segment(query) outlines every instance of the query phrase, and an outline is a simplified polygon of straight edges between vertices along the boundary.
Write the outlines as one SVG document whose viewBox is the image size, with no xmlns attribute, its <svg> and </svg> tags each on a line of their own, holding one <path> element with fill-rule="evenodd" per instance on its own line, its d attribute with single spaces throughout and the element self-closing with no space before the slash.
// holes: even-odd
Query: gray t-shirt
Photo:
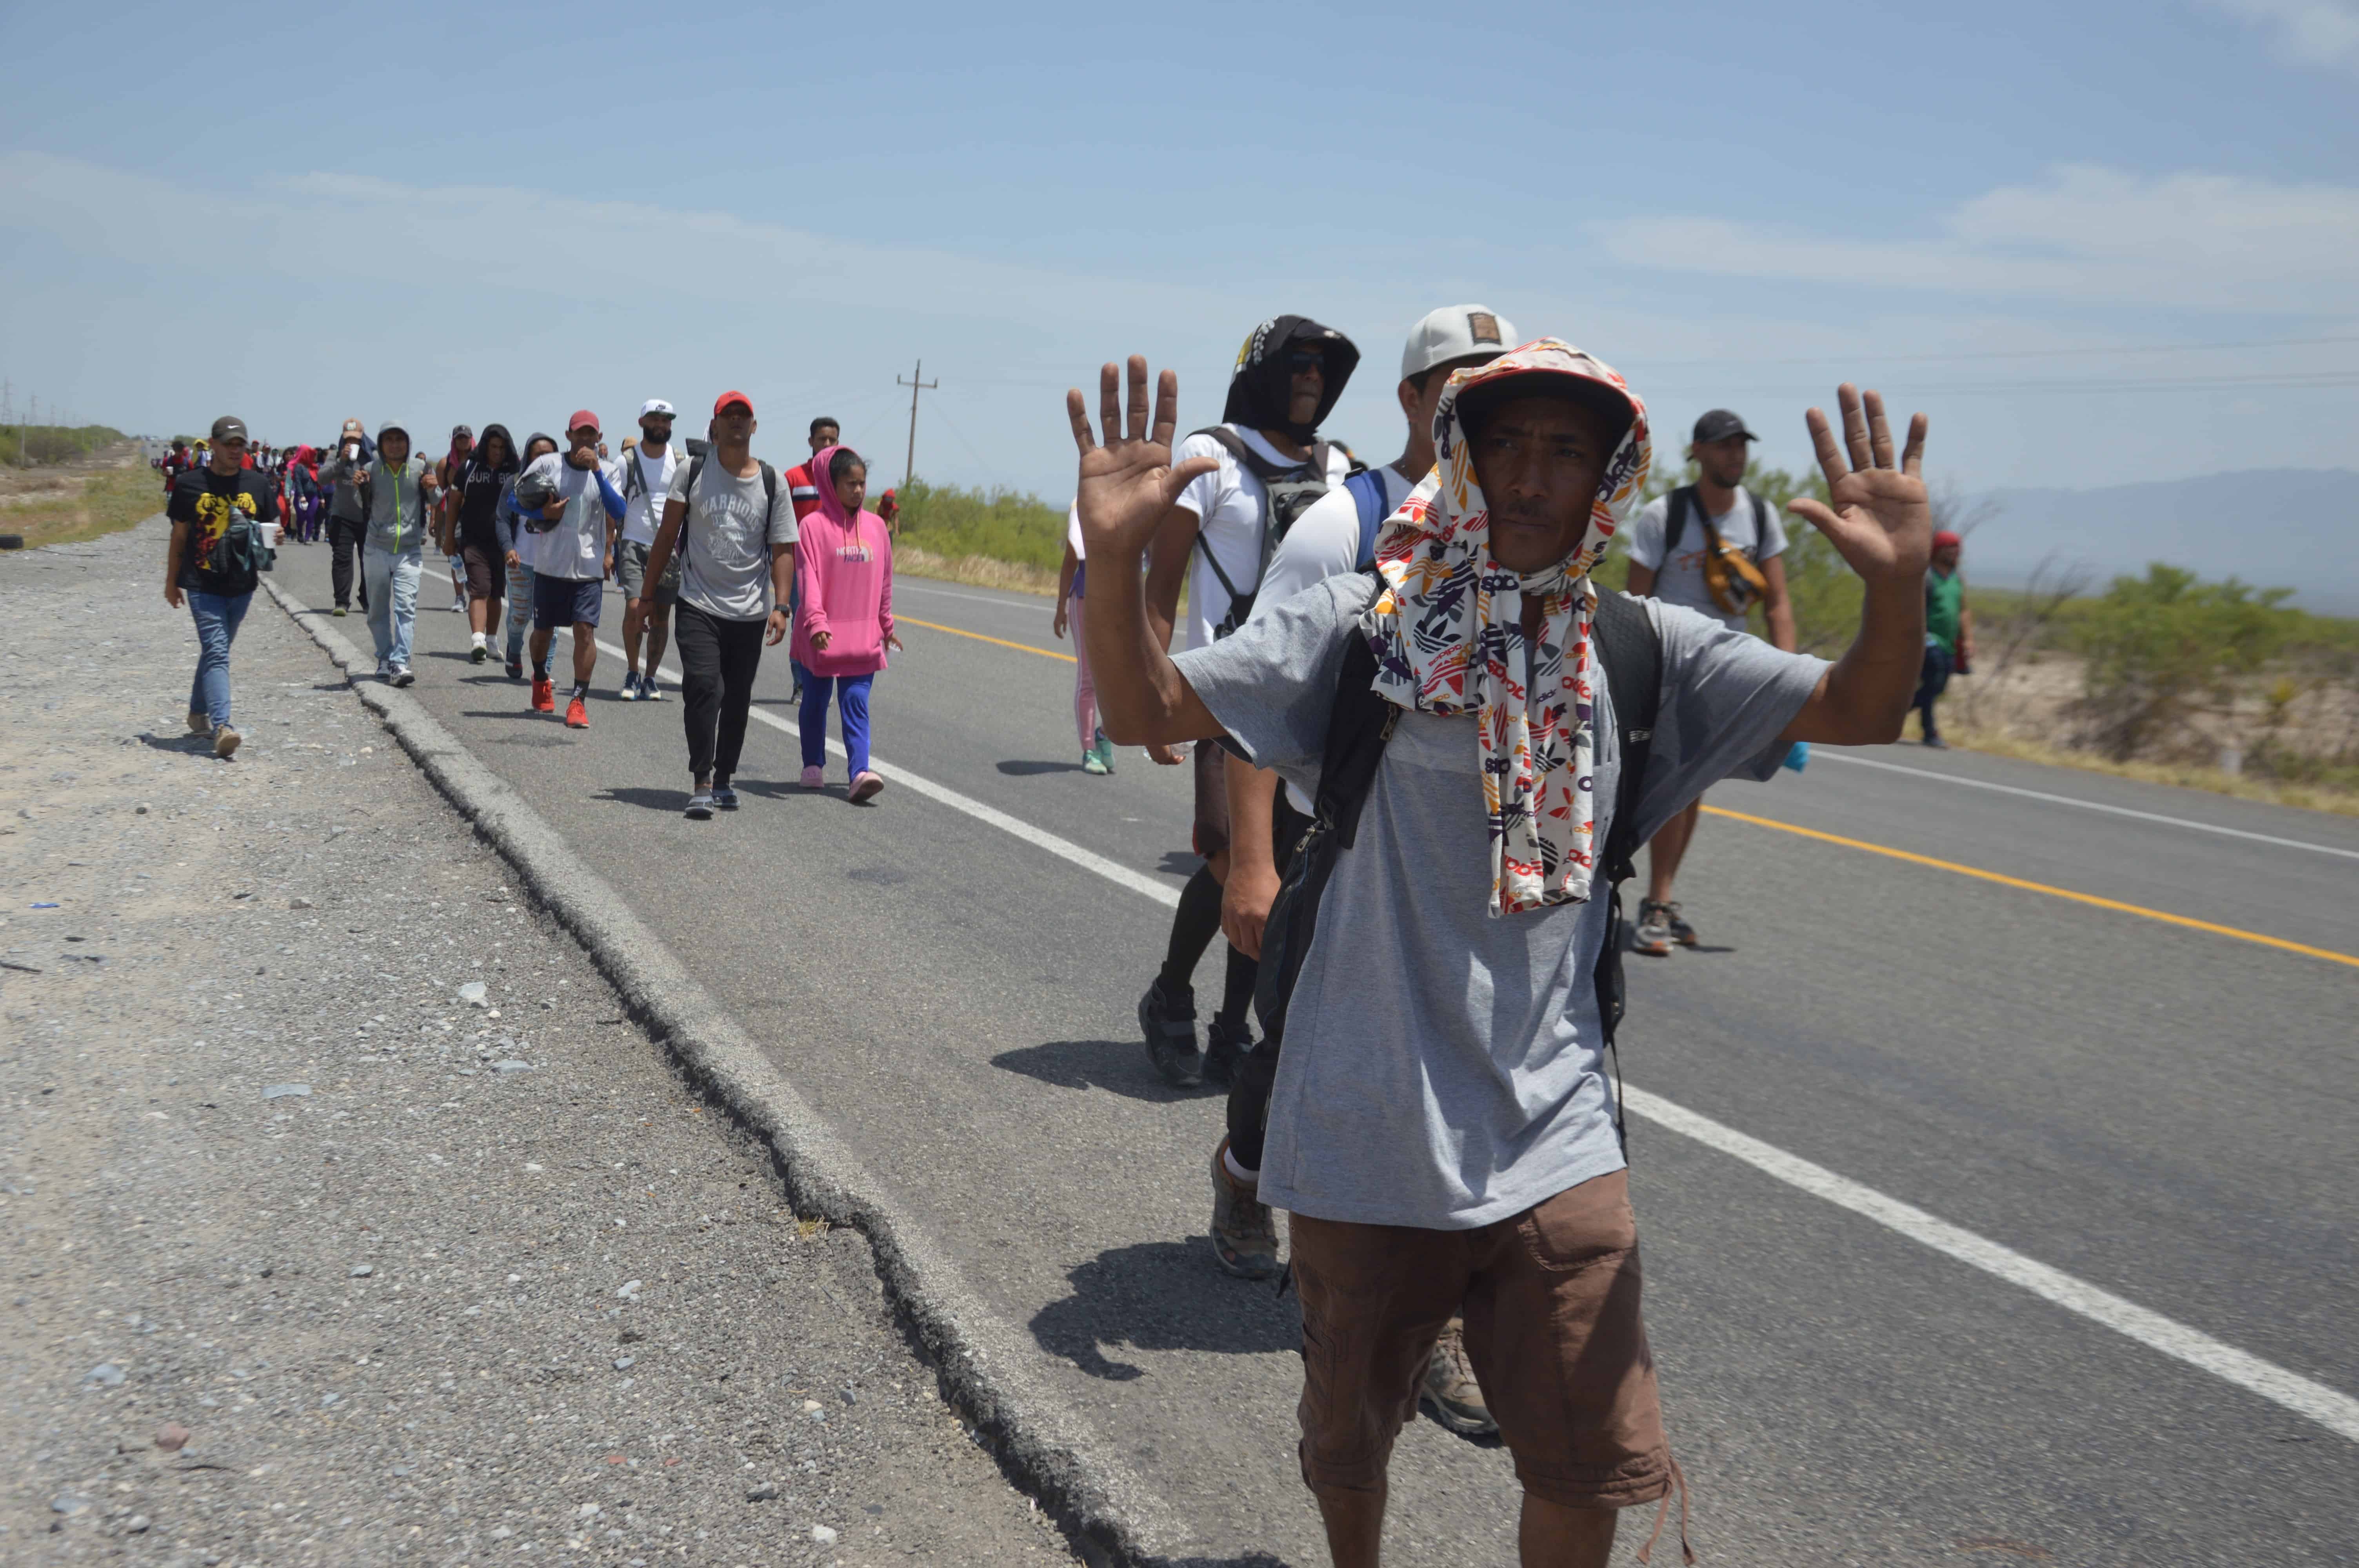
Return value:
<svg viewBox="0 0 2359 1568">
<path fill-rule="evenodd" d="M 737 621 L 761 620 L 770 612 L 770 545 L 796 543 L 799 537 L 789 487 L 781 474 L 776 484 L 776 497 L 764 518 L 764 480 L 758 466 L 745 479 L 733 475 L 716 459 L 709 457 L 700 464 L 692 460 L 677 465 L 667 499 L 690 502 L 677 547 L 684 554 L 679 600 L 719 619 Z M 689 496 L 690 471 L 696 470 L 695 494 Z"/>
<path fill-rule="evenodd" d="M 1631 561 L 1657 571 L 1652 595 L 1669 603 L 1691 608 L 1736 630 L 1745 629 L 1745 615 L 1724 613 L 1712 599 L 1703 575 L 1706 537 L 1700 506 L 1690 508 L 1673 559 L 1665 561 L 1669 496 L 1650 501 L 1634 518 L 1625 536 Z M 1757 525 L 1753 497 L 1739 485 L 1730 512 L 1709 520 L 1721 537 L 1758 564 L 1785 553 L 1788 542 L 1777 507 L 1764 503 L 1765 529 Z"/>
<path fill-rule="evenodd" d="M 1579 1183 L 1622 1167 L 1592 975 L 1607 924 L 1604 887 L 1585 903 L 1503 917 L 1489 914 L 1490 871 L 1475 719 L 1407 712 L 1396 726 L 1363 812 L 1355 845 L 1340 853 L 1294 993 L 1269 1117 L 1259 1196 L 1271 1206 L 1337 1221 L 1469 1229 L 1513 1215 Z M 1770 778 L 1788 748 L 1776 741 L 1827 667 L 1680 609 L 1641 600 L 1661 633 L 1664 687 L 1639 807 L 1644 835 L 1723 777 Z M 1343 650 L 1375 592 L 1369 576 L 1332 578 L 1254 618 L 1232 637 L 1174 658 L 1191 687 L 1251 757 L 1312 796 Z M 1610 694 L 1600 692 L 1594 775 L 1599 842 L 1608 831 L 1620 769 Z"/>
</svg>

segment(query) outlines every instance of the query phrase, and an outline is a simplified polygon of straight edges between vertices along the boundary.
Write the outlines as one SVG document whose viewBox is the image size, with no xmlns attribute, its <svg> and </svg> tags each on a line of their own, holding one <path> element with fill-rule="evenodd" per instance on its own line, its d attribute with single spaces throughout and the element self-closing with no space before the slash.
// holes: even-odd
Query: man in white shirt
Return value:
<svg viewBox="0 0 2359 1568">
<path fill-rule="evenodd" d="M 1189 591 L 1188 648 L 1205 647 L 1245 623 L 1275 546 L 1311 502 L 1342 481 L 1353 464 L 1348 449 L 1317 440 L 1317 427 L 1332 409 L 1360 356 L 1348 338 L 1307 318 L 1287 314 L 1259 324 L 1246 339 L 1236 360 L 1221 425 L 1188 437 L 1174 461 L 1210 459 L 1219 466 L 1191 481 L 1169 510 L 1150 547 L 1146 591 L 1151 627 L 1169 649 L 1183 577 Z M 1150 1062 L 1175 1087 L 1194 1087 L 1208 1075 L 1225 1084 L 1250 1038 L 1245 1016 L 1254 984 L 1254 961 L 1232 948 L 1223 1001 L 1202 1049 L 1197 1044 L 1191 974 L 1219 927 L 1222 881 L 1227 871 L 1227 801 L 1221 752 L 1212 746 L 1196 752 L 1195 849 L 1206 860 L 1183 890 L 1162 969 L 1139 1003 L 1138 1016 Z M 1257 1279 L 1276 1273 L 1275 1252 L 1269 1258 L 1222 1256 L 1223 1267 Z M 1157 762 L 1177 762 L 1178 753 L 1151 748 Z"/>
<path fill-rule="evenodd" d="M 625 505 L 615 564 L 616 579 L 625 600 L 623 636 L 626 670 L 619 694 L 623 700 L 661 700 L 658 674 L 669 637 L 670 612 L 679 592 L 679 562 L 675 556 L 659 581 L 646 582 L 646 567 L 675 470 L 686 460 L 670 442 L 676 410 L 658 397 L 644 403 L 638 421 L 642 438 L 635 447 L 628 441 L 612 479 Z"/>
<path fill-rule="evenodd" d="M 597 455 L 601 434 L 595 414 L 584 408 L 572 415 L 568 427 L 569 451 L 562 456 L 553 453 L 533 460 L 518 481 L 518 494 L 544 495 L 534 562 L 533 627 L 529 645 L 535 671 L 531 708 L 545 712 L 556 709 L 548 663 L 556 629 L 571 626 L 573 633 L 573 685 L 564 720 L 568 728 L 587 729 L 586 697 L 597 657 L 595 633 L 600 618 L 603 582 L 612 567 L 613 546 L 625 506 Z"/>
<path fill-rule="evenodd" d="M 1783 652 L 1794 652 L 1798 639 L 1781 557 L 1788 544 L 1777 509 L 1742 486 L 1755 436 L 1734 412 L 1714 408 L 1698 418 L 1688 454 L 1698 467 L 1699 481 L 1649 503 L 1636 517 L 1628 533 L 1630 593 L 1695 610 L 1735 631 L 1745 631 L 1749 608 L 1757 601 L 1763 610 L 1769 642 Z M 1673 898 L 1674 881 L 1701 819 L 1701 795 L 1669 818 L 1650 841 L 1648 894 L 1641 901 L 1632 950 L 1650 956 L 1668 956 L 1674 943 L 1694 948 L 1701 939 Z"/>
<path fill-rule="evenodd" d="M 1290 598 L 1326 579 L 1364 569 L 1373 563 L 1375 532 L 1435 466 L 1434 415 L 1453 371 L 1479 368 L 1519 341 L 1510 322 L 1481 304 L 1432 310 L 1412 329 L 1405 347 L 1397 396 L 1408 425 L 1405 450 L 1393 463 L 1355 474 L 1310 506 L 1276 547 L 1249 620 L 1261 621 Z M 1289 785 L 1281 799 L 1277 776 L 1230 753 L 1225 761 L 1231 833 L 1221 925 L 1233 950 L 1258 961 L 1266 918 L 1314 805 Z M 1265 1044 L 1250 1050 L 1233 1074 L 1227 1134 L 1214 1156 L 1212 1230 L 1218 1254 L 1276 1253 L 1274 1216 L 1257 1198 L 1262 1146 L 1277 1053 Z M 1446 1325 L 1426 1372 L 1420 1396 L 1453 1431 L 1478 1436 L 1496 1430 L 1464 1351 L 1459 1319 Z"/>
</svg>

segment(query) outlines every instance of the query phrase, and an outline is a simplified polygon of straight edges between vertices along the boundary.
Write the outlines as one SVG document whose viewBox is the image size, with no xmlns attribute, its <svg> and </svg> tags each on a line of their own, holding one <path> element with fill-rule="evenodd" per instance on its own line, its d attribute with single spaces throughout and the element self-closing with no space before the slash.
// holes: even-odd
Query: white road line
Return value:
<svg viewBox="0 0 2359 1568">
<path fill-rule="evenodd" d="M 1845 753 L 1831 747 L 1815 751 L 1812 760 L 1825 760 L 2010 795 L 2179 827 L 2359 860 L 2359 850 L 2324 845 L 2234 828 L 2198 820 L 2158 814 L 1926 769 L 1921 769 Z"/>
<path fill-rule="evenodd" d="M 906 589 L 992 605 L 1004 610 L 1031 608 L 1025 601 L 1028 600 L 1042 608 L 1052 608 L 1054 602 L 1044 596 L 1026 594 L 1020 599 L 1006 599 L 936 587 L 929 583 L 903 578 L 896 580 L 896 591 Z"/>
<path fill-rule="evenodd" d="M 1820 1198 L 1880 1223 L 1939 1252 L 1971 1265 L 2155 1349 L 2299 1413 L 2354 1442 L 2359 1442 L 2359 1400 L 2274 1365 L 1915 1207 L 1641 1089 L 1625 1087 L 1626 1105 L 1634 1111 Z"/>
<path fill-rule="evenodd" d="M 1063 860 L 1170 908 L 1178 904 L 1179 890 L 1033 826 L 979 801 L 871 756 L 870 767 L 884 779 L 973 817 Z M 749 710 L 749 718 L 799 740 L 799 728 L 757 707 Z M 600 640 L 599 648 L 619 661 L 625 657 L 621 647 Z M 831 739 L 826 743 L 829 754 L 840 758 L 847 755 L 840 743 Z M 681 675 L 676 666 L 665 666 L 660 673 L 677 683 Z"/>
<path fill-rule="evenodd" d="M 1627 1108 L 1803 1191 L 1862 1217 L 2192 1367 L 2199 1368 L 2359 1443 L 2359 1400 L 2283 1368 L 1908 1205 L 1643 1089 L 1625 1087 Z M 871 758 L 878 774 L 1165 905 L 1177 906 L 1178 891 L 963 795 Z M 799 729 L 756 707 L 750 717 L 799 739 Z M 621 660 L 621 648 L 601 641 L 600 649 Z M 842 747 L 830 741 L 829 752 L 843 756 Z M 677 682 L 676 667 L 661 672 Z"/>
</svg>

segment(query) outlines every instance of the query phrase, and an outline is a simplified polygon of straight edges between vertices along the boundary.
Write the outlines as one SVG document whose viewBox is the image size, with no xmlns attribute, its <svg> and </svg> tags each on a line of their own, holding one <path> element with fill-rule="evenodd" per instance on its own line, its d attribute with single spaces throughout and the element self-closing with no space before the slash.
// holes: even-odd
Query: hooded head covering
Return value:
<svg viewBox="0 0 2359 1568">
<path fill-rule="evenodd" d="M 1641 494 L 1652 460 L 1646 409 L 1614 370 L 1561 341 L 1541 338 L 1478 368 L 1453 373 L 1435 411 L 1437 467 L 1385 523 L 1376 543 L 1377 568 L 1384 584 L 1362 624 L 1379 665 L 1374 690 L 1396 706 L 1440 715 L 1476 715 L 1493 876 L 1490 913 L 1496 916 L 1587 899 L 1595 862 L 1593 775 L 1596 656 L 1591 634 L 1596 595 L 1588 575 Z M 1469 395 L 1500 396 L 1508 379 L 1544 376 L 1573 380 L 1582 401 L 1626 404 L 1629 424 L 1605 464 L 1585 530 L 1562 561 L 1524 575 L 1495 564 L 1488 549 L 1488 509 L 1477 479 L 1461 409 Z M 1538 595 L 1544 611 L 1539 636 L 1527 650 L 1520 621 L 1526 595 Z"/>
<path fill-rule="evenodd" d="M 1234 370 L 1222 417 L 1223 422 L 1257 429 L 1280 429 L 1297 442 L 1310 442 L 1342 395 L 1360 356 L 1356 348 L 1346 337 L 1303 316 L 1283 315 L 1259 324 L 1243 343 Z M 1324 389 L 1312 420 L 1300 424 L 1290 418 L 1291 373 L 1286 362 L 1288 353 L 1298 346 L 1321 349 L 1324 356 Z"/>
<path fill-rule="evenodd" d="M 492 423 L 485 426 L 480 438 L 476 439 L 469 458 L 470 463 L 480 467 L 483 454 L 495 435 L 501 439 L 504 453 L 502 461 L 495 472 L 502 477 L 521 468 L 520 453 L 512 435 L 503 424 Z"/>
<path fill-rule="evenodd" d="M 864 468 L 865 459 L 850 448 L 840 443 L 821 449 L 810 458 L 809 467 L 819 499 L 818 510 L 826 519 L 845 529 L 853 528 L 858 519 L 846 510 L 836 493 L 832 469 L 838 453 L 848 453 Z M 875 512 L 864 508 L 859 516 L 878 516 Z"/>
</svg>

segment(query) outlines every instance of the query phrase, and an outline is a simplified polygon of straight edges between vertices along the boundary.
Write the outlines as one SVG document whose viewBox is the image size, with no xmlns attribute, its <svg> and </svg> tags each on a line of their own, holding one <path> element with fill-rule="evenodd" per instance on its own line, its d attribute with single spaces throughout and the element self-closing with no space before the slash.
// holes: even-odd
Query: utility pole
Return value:
<svg viewBox="0 0 2359 1568">
<path fill-rule="evenodd" d="M 897 385 L 908 385 L 912 391 L 908 451 L 905 465 L 905 477 L 902 488 L 905 492 L 908 490 L 914 472 L 914 443 L 919 398 L 921 390 L 940 388 L 939 378 L 929 384 L 922 381 L 922 359 L 916 362 L 912 378 L 905 381 L 897 375 Z"/>
</svg>

